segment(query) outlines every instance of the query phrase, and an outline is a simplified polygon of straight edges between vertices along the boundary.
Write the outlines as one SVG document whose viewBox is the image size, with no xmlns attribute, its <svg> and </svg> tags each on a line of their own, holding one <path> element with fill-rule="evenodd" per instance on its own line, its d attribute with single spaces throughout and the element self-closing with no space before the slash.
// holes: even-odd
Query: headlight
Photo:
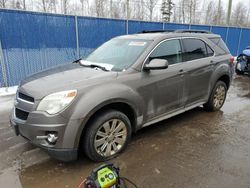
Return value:
<svg viewBox="0 0 250 188">
<path fill-rule="evenodd" d="M 76 96 L 77 95 L 77 91 L 75 90 L 67 90 L 69 91 L 64 91 L 51 94 L 42 99 L 42 100 L 39 104 L 37 108 L 37 111 L 45 111 L 50 114 L 55 114 L 61 111 L 67 107 L 73 100 Z"/>
</svg>

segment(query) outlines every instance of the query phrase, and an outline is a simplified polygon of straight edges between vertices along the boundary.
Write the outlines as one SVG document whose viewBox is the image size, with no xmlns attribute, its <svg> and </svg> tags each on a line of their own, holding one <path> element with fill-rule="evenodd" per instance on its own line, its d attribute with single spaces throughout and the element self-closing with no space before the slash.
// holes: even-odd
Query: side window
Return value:
<svg viewBox="0 0 250 188">
<path fill-rule="evenodd" d="M 181 52 L 181 48 L 180 41 L 177 39 L 173 39 L 175 40 L 170 40 L 163 42 L 158 46 L 156 48 L 150 55 L 149 57 L 149 61 L 151 61 L 153 59 L 164 59 L 168 60 L 169 65 L 174 64 L 181 62 L 182 62 Z"/>
<path fill-rule="evenodd" d="M 207 45 L 206 44 L 207 52 L 207 56 L 209 57 L 214 55 L 214 51 Z"/>
<path fill-rule="evenodd" d="M 196 39 L 183 39 L 183 44 L 184 48 L 183 59 L 185 61 L 189 61 L 202 58 L 207 57 L 207 50 L 206 45 L 202 40 Z"/>
</svg>

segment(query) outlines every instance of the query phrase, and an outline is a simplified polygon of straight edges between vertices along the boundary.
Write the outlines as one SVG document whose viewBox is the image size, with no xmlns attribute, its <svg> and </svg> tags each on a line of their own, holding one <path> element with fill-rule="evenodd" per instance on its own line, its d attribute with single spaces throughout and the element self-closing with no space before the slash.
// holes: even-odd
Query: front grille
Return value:
<svg viewBox="0 0 250 188">
<path fill-rule="evenodd" d="M 24 94 L 20 92 L 18 92 L 18 98 L 19 98 L 26 101 L 34 103 L 34 98 Z"/>
<path fill-rule="evenodd" d="M 27 120 L 29 113 L 29 112 L 24 111 L 17 108 L 15 108 L 15 114 L 17 118 L 23 120 Z"/>
</svg>

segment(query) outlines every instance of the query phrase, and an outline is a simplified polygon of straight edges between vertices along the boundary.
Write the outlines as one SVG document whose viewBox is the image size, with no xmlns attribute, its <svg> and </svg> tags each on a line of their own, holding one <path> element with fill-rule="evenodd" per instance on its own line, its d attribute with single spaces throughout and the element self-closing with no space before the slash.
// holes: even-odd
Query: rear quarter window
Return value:
<svg viewBox="0 0 250 188">
<path fill-rule="evenodd" d="M 213 56 L 214 53 L 212 49 L 203 41 L 199 39 L 192 38 L 188 39 L 190 38 L 186 39 L 183 39 L 183 48 L 184 46 L 183 59 L 185 61 L 189 61 L 197 59 L 205 58 L 206 57 Z"/>
<path fill-rule="evenodd" d="M 230 52 L 228 48 L 222 39 L 217 37 L 218 38 L 209 38 L 209 40 L 213 42 L 219 49 L 219 52 L 217 53 L 222 54 L 229 54 Z"/>
</svg>

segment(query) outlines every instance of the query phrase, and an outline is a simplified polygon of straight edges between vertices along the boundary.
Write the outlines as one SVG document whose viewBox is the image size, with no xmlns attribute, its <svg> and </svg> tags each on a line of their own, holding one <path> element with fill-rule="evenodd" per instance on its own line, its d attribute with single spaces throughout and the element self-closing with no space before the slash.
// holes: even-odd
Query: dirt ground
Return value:
<svg viewBox="0 0 250 188">
<path fill-rule="evenodd" d="M 246 188 L 250 187 L 250 76 L 236 76 L 228 93 L 227 99 L 221 111 L 212 113 L 205 112 L 202 108 L 197 108 L 162 122 L 143 129 L 133 136 L 132 140 L 127 149 L 118 157 L 111 161 L 121 168 L 121 175 L 127 177 L 136 183 L 140 188 L 155 187 L 159 188 L 172 187 L 195 187 Z M 89 161 L 83 155 L 79 160 L 69 163 L 63 163 L 52 159 L 45 153 L 39 149 L 34 147 L 28 143 L 21 137 L 16 137 L 9 126 L 8 117 L 13 98 L 11 97 L 1 97 L 0 103 L 0 187 L 22 187 L 26 188 L 75 187 L 90 173 L 92 169 L 102 164 Z"/>
</svg>

